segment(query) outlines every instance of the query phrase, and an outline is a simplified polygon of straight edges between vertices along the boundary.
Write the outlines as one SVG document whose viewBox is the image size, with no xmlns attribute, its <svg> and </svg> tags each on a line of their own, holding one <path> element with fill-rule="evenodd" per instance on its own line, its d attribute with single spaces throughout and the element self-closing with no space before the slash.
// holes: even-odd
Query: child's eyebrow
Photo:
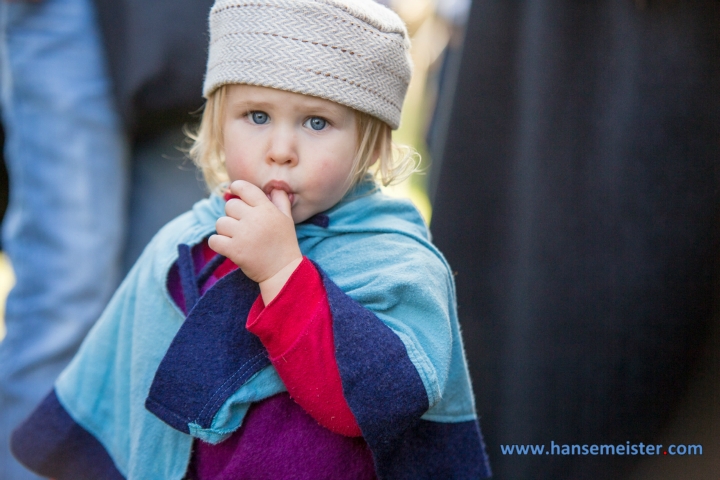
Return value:
<svg viewBox="0 0 720 480">
<path fill-rule="evenodd" d="M 254 110 L 258 110 L 269 109 L 273 107 L 273 103 L 269 102 L 252 100 L 253 99 L 242 99 L 242 100 L 229 101 L 228 107 L 233 109 Z"/>
<path fill-rule="evenodd" d="M 311 103 L 304 105 L 303 107 L 310 113 L 320 116 L 340 116 L 344 113 L 342 109 L 337 107 Z"/>
<path fill-rule="evenodd" d="M 333 102 L 320 100 L 310 96 L 307 96 L 300 104 L 299 106 L 310 114 L 321 116 L 343 116 L 347 108 L 342 105 Z"/>
</svg>

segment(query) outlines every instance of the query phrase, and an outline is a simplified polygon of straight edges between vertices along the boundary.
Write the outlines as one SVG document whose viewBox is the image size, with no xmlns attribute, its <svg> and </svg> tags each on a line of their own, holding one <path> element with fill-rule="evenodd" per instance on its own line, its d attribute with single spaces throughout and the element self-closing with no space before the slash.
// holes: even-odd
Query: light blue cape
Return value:
<svg viewBox="0 0 720 480">
<path fill-rule="evenodd" d="M 224 199 L 213 194 L 164 227 L 153 239 L 120 287 L 74 359 L 58 380 L 55 387 L 59 401 L 73 418 L 101 442 L 122 474 L 129 479 L 182 479 L 188 466 L 193 436 L 215 444 L 238 429 L 250 404 L 286 390 L 275 369 L 269 365 L 242 385 L 223 405 L 214 417 L 210 428 L 191 427 L 191 436 L 175 430 L 146 410 L 144 405 L 157 368 L 185 318 L 171 298 L 166 287 L 168 271 L 177 259 L 177 244 L 195 245 L 214 232 L 216 219 L 224 215 Z M 346 294 L 372 312 L 394 331 L 402 341 L 425 386 L 430 407 L 422 419 L 444 423 L 463 422 L 477 418 L 457 318 L 452 273 L 441 253 L 430 243 L 428 230 L 419 214 L 409 201 L 391 198 L 381 193 L 372 182 L 363 182 L 346 195 L 342 201 L 325 213 L 329 218 L 328 228 L 307 223 L 295 226 L 302 253 L 317 263 Z"/>
</svg>

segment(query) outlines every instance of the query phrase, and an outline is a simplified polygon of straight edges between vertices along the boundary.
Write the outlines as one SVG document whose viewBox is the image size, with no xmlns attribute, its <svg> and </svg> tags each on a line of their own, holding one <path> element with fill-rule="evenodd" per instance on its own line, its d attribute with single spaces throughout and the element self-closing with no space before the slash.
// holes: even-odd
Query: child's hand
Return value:
<svg viewBox="0 0 720 480">
<path fill-rule="evenodd" d="M 230 191 L 239 197 L 228 200 L 225 207 L 226 217 L 221 217 L 216 224 L 217 235 L 212 235 L 209 239 L 209 246 L 216 252 L 229 258 L 251 279 L 259 284 L 264 301 L 266 305 L 277 295 L 303 258 L 296 237 L 294 223 L 291 216 L 291 206 L 287 193 L 280 190 L 272 190 L 270 201 L 263 191 L 249 182 L 238 180 L 231 184 Z"/>
</svg>

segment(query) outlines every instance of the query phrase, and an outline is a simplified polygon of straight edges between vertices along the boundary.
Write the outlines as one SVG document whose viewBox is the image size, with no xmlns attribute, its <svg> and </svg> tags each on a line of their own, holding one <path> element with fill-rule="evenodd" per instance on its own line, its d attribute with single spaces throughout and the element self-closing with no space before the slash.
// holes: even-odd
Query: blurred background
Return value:
<svg viewBox="0 0 720 480">
<path fill-rule="evenodd" d="M 720 329 L 718 325 L 718 166 L 720 143 L 720 1 L 616 0 L 583 3 L 555 0 L 524 2 L 469 0 L 390 0 L 383 2 L 401 14 L 412 37 L 414 72 L 395 141 L 413 146 L 422 156 L 421 171 L 388 192 L 411 199 L 429 222 L 435 241 L 456 271 L 459 311 L 482 427 L 496 479 L 717 479 L 720 471 Z M 616 456 L 610 457 L 502 455 L 500 444 L 549 444 L 702 444 L 703 456 Z M 0 260 L 0 301 L 13 285 L 13 271 L 5 255 Z M 0 207 L 7 205 L 7 174 L 0 170 Z"/>
</svg>

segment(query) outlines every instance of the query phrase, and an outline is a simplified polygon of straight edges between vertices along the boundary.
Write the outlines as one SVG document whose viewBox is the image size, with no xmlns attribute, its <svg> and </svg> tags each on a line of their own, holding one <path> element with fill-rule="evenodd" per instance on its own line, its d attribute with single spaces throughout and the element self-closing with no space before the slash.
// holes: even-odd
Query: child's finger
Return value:
<svg viewBox="0 0 720 480">
<path fill-rule="evenodd" d="M 241 180 L 236 180 L 230 186 L 230 190 L 242 200 L 250 206 L 254 207 L 268 199 L 261 189 L 249 182 Z"/>
<path fill-rule="evenodd" d="M 217 234 L 223 236 L 228 237 L 232 237 L 233 235 L 236 220 L 226 216 L 219 218 L 216 222 L 216 230 Z"/>
<path fill-rule="evenodd" d="M 287 193 L 282 190 L 274 189 L 271 193 L 270 199 L 273 204 L 284 214 L 292 219 L 291 209 L 291 205 L 289 197 Z"/>
<path fill-rule="evenodd" d="M 238 198 L 234 198 L 226 202 L 225 208 L 225 212 L 227 216 L 232 218 L 238 220 L 242 218 L 246 215 L 248 209 L 252 208 L 246 203 L 242 200 Z"/>
<path fill-rule="evenodd" d="M 226 256 L 230 250 L 230 245 L 231 239 L 225 236 L 215 234 L 217 235 L 211 235 L 208 239 L 208 245 L 212 250 L 221 255 Z"/>
</svg>

